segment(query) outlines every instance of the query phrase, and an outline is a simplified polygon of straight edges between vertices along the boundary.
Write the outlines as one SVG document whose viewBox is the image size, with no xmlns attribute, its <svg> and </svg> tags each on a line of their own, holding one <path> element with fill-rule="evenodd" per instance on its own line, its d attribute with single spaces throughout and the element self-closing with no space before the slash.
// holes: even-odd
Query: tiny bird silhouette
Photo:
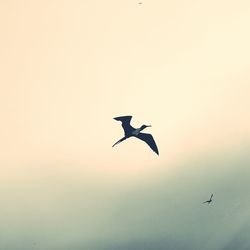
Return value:
<svg viewBox="0 0 250 250">
<path fill-rule="evenodd" d="M 212 201 L 213 194 L 212 194 L 209 200 L 208 200 L 202 203 L 208 203 L 209 205 Z"/>
<path fill-rule="evenodd" d="M 133 136 L 147 143 L 150 148 L 158 155 L 159 155 L 159 152 L 156 144 L 152 135 L 150 134 L 145 133 L 141 133 L 141 131 L 148 127 L 151 127 L 151 125 L 143 125 L 139 128 L 135 128 L 130 125 L 130 122 L 132 118 L 132 116 L 123 116 L 119 117 L 115 117 L 114 119 L 122 122 L 122 126 L 125 134 L 123 138 L 122 138 L 113 145 L 112 147 Z"/>
</svg>

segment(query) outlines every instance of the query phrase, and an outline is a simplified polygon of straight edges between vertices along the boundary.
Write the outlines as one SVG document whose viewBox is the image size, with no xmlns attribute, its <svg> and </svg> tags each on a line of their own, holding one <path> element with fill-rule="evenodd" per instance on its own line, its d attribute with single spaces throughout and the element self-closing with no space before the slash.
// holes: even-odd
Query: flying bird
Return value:
<svg viewBox="0 0 250 250">
<path fill-rule="evenodd" d="M 139 128 L 135 128 L 130 125 L 130 122 L 132 118 L 132 116 L 122 116 L 113 118 L 114 119 L 122 122 L 122 126 L 124 131 L 124 137 L 117 141 L 112 147 L 133 136 L 147 143 L 150 148 L 158 155 L 159 155 L 159 152 L 156 144 L 152 135 L 147 133 L 141 133 L 141 131 L 148 127 L 151 127 L 151 125 L 143 125 Z"/>
<path fill-rule="evenodd" d="M 202 203 L 208 203 L 209 205 L 212 201 L 213 194 L 212 194 L 209 200 L 208 200 Z"/>
</svg>

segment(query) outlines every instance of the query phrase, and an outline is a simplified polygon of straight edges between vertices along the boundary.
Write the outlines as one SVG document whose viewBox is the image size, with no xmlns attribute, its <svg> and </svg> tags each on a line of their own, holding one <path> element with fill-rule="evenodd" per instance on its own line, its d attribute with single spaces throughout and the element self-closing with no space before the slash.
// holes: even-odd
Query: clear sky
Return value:
<svg viewBox="0 0 250 250">
<path fill-rule="evenodd" d="M 249 185 L 239 182 L 248 176 L 250 131 L 250 45 L 250 2 L 246 0 L 231 1 L 221 0 L 202 1 L 188 0 L 167 1 L 163 0 L 126 1 L 108 0 L 20 1 L 0 1 L 0 26 L 1 30 L 0 51 L 0 112 L 1 116 L 0 131 L 0 173 L 1 205 L 0 246 L 11 249 L 41 247 L 92 246 L 94 250 L 100 248 L 100 242 L 116 249 L 123 243 L 125 249 L 145 249 L 145 238 L 149 239 L 154 250 L 162 249 L 159 239 L 172 239 L 173 249 L 185 245 L 192 249 L 193 235 L 200 231 L 201 224 L 194 228 L 179 243 L 179 239 L 188 231 L 179 220 L 182 206 L 190 212 L 190 225 L 198 217 L 207 216 L 203 210 L 196 211 L 192 204 L 200 205 L 200 201 L 208 198 L 215 188 L 222 200 L 229 203 L 227 190 L 233 177 L 237 176 L 238 185 L 236 189 L 242 193 L 242 199 L 249 196 Z M 160 156 L 155 155 L 142 141 L 130 139 L 112 149 L 111 145 L 124 135 L 120 123 L 111 118 L 121 115 L 133 115 L 132 124 L 136 127 L 146 123 L 153 126 L 146 131 L 153 134 L 159 148 Z M 149 218 L 166 223 L 169 215 L 160 209 L 165 206 L 161 201 L 163 196 L 170 202 L 171 225 L 160 224 L 158 234 L 150 229 Z M 224 245 L 235 238 L 237 233 L 227 234 L 221 229 L 224 241 L 213 243 L 214 249 L 223 249 Z M 250 225 L 238 222 L 250 217 L 248 212 L 244 219 L 236 217 L 235 222 L 239 224 L 238 231 Z M 158 203 L 143 218 L 143 205 Z M 148 189 L 160 194 L 159 200 L 145 196 Z M 213 218 L 215 223 L 223 208 L 221 204 Z M 137 222 L 132 214 L 137 210 L 142 210 Z M 172 183 L 166 187 L 172 191 L 164 192 L 164 181 Z M 128 233 L 134 225 L 141 233 Z M 130 201 L 138 196 L 142 197 L 138 204 Z M 189 185 L 184 180 L 187 176 L 195 182 Z M 214 169 L 219 176 L 214 179 Z M 203 234 L 197 244 L 202 244 Z M 128 230 L 122 233 L 122 225 Z M 174 202 L 176 192 L 179 200 Z M 183 205 L 180 196 L 185 196 Z M 211 232 L 211 224 L 206 232 Z M 202 191 L 203 180 L 206 185 Z"/>
</svg>

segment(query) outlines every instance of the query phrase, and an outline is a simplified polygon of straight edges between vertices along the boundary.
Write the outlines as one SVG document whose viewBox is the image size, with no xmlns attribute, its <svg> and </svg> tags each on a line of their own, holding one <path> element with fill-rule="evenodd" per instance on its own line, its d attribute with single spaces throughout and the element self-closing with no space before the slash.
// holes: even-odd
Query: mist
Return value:
<svg viewBox="0 0 250 250">
<path fill-rule="evenodd" d="M 163 174 L 150 178 L 145 181 L 140 181 L 135 185 L 120 186 L 116 183 L 84 172 L 79 173 L 72 171 L 73 165 L 50 166 L 50 172 L 37 167 L 26 173 L 22 167 L 23 174 L 17 173 L 8 178 L 8 182 L 1 181 L 1 215 L 0 240 L 2 249 L 82 249 L 104 250 L 109 249 L 128 250 L 197 249 L 249 249 L 250 241 L 247 236 L 250 232 L 250 216 L 249 207 L 250 203 L 249 182 L 250 171 L 249 166 L 250 160 L 248 152 L 249 146 L 240 149 L 208 154 L 191 158 L 184 164 L 176 166 L 174 171 L 168 172 L 168 165 Z M 213 201 L 210 205 L 201 203 L 210 197 L 211 193 L 215 194 Z M 4 194 L 4 190 L 9 192 Z"/>
</svg>

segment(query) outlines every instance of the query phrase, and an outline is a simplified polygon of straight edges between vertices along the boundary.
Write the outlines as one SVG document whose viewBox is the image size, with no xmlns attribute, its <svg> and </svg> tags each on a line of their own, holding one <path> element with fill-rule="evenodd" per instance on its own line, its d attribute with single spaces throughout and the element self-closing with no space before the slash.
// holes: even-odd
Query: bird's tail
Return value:
<svg viewBox="0 0 250 250">
<path fill-rule="evenodd" d="M 126 137 L 124 137 L 122 138 L 115 143 L 112 147 L 113 147 L 118 144 L 125 140 L 126 139 L 128 138 Z"/>
</svg>

